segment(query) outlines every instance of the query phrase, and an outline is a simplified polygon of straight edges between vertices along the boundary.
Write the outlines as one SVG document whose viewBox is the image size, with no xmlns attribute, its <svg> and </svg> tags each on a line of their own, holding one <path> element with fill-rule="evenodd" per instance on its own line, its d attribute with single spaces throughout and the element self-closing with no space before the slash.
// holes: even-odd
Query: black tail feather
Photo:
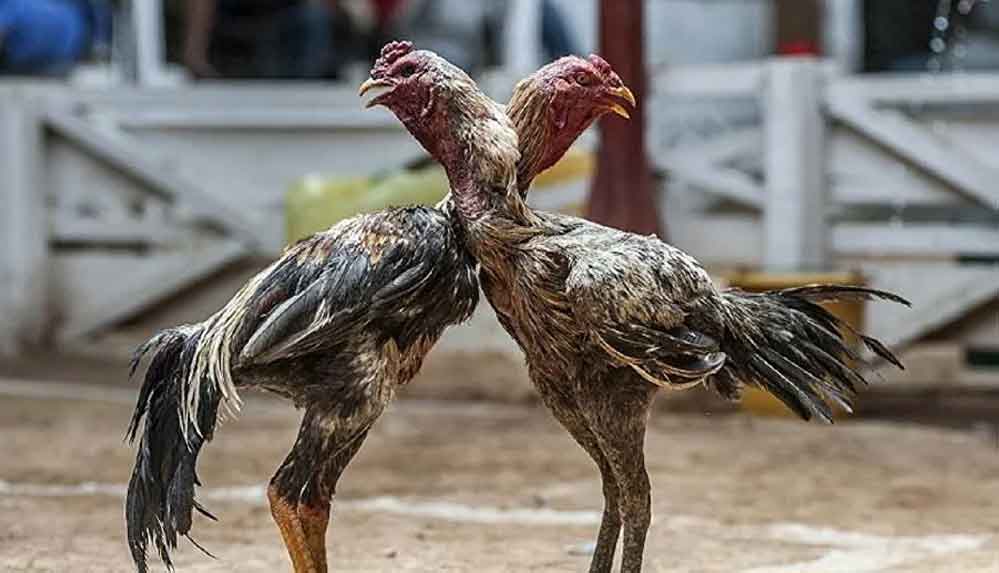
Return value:
<svg viewBox="0 0 999 573">
<path fill-rule="evenodd" d="M 193 510 L 216 519 L 195 500 L 195 487 L 200 485 L 196 472 L 197 458 L 204 443 L 212 439 L 218 413 L 220 397 L 211 384 L 200 384 L 201 397 L 196 415 L 199 432 L 192 428 L 181 429 L 181 406 L 190 384 L 189 377 L 201 331 L 196 326 L 164 331 L 137 350 L 130 369 L 133 375 L 142 357 L 148 353 L 152 356 L 127 433 L 129 441 L 138 443 L 135 466 L 129 484 L 125 508 L 129 548 L 139 573 L 147 572 L 147 548 L 151 542 L 168 569 L 172 570 L 171 551 L 177 547 L 178 536 L 189 536 Z"/>
<path fill-rule="evenodd" d="M 872 353 L 900 368 L 904 367 L 895 355 L 878 340 L 862 334 L 821 306 L 819 302 L 842 300 L 884 300 L 909 305 L 908 301 L 892 293 L 861 287 L 830 285 L 810 285 L 801 287 L 756 294 L 733 290 L 725 292 L 725 336 L 721 349 L 729 356 L 725 366 L 708 384 L 724 396 L 731 398 L 739 395 L 736 383 L 748 383 L 767 391 L 805 420 L 815 417 L 832 422 L 832 410 L 827 402 L 833 402 L 850 411 L 858 386 L 867 382 L 857 368 L 863 362 L 844 337 L 844 330 L 854 334 Z"/>
</svg>

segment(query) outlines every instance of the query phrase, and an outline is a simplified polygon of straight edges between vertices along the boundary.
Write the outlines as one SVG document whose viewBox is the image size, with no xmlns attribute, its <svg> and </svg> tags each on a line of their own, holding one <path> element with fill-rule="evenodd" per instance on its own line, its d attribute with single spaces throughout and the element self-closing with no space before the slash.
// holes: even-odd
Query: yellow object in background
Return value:
<svg viewBox="0 0 999 573">
<path fill-rule="evenodd" d="M 447 194 L 449 187 L 445 173 L 439 165 L 434 164 L 420 169 L 402 170 L 383 177 L 353 177 L 324 179 L 317 176 L 308 176 L 293 186 L 286 196 L 286 237 L 289 244 L 327 229 L 338 222 L 357 214 L 377 211 L 388 207 L 416 204 L 434 205 Z M 544 193 L 547 188 L 590 177 L 595 164 L 592 153 L 571 148 L 562 160 L 535 180 L 533 192 Z M 570 212 L 574 206 L 559 206 L 559 211 Z"/>
<path fill-rule="evenodd" d="M 864 286 L 865 282 L 862 276 L 857 273 L 844 272 L 836 273 L 785 273 L 739 272 L 727 278 L 728 286 L 739 288 L 746 291 L 755 292 L 796 287 L 812 284 L 831 284 L 853 286 Z M 780 401 L 764 391 L 750 387 L 746 387 L 740 404 L 743 409 L 756 415 L 787 417 L 796 416 Z M 820 304 L 834 315 L 859 331 L 863 325 L 864 305 L 862 301 L 841 301 Z M 859 341 L 853 333 L 844 328 L 844 335 L 848 343 L 854 347 L 859 346 Z M 834 418 L 842 418 L 847 413 L 840 407 L 832 402 Z"/>
<path fill-rule="evenodd" d="M 596 168 L 595 158 L 593 153 L 577 148 L 571 148 L 556 165 L 536 177 L 533 184 L 537 188 L 541 188 L 563 184 L 592 176 Z"/>
</svg>

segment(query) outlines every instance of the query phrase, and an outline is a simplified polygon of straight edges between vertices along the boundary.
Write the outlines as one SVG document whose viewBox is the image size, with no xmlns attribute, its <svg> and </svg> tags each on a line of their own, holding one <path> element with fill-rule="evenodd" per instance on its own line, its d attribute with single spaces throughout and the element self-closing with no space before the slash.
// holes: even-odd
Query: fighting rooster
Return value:
<svg viewBox="0 0 999 573">
<path fill-rule="evenodd" d="M 839 299 L 881 299 L 907 303 L 893 294 L 864 288 L 820 285 L 758 294 L 718 290 L 696 260 L 656 238 L 627 233 L 568 216 L 536 212 L 526 205 L 517 185 L 505 185 L 501 173 L 514 169 L 515 132 L 526 138 L 557 131 L 567 124 L 559 106 L 537 107 L 546 88 L 574 82 L 584 86 L 594 77 L 559 79 L 546 85 L 543 72 L 520 84 L 506 110 L 514 126 L 495 103 L 482 94 L 464 73 L 437 56 L 420 53 L 425 62 L 420 65 L 421 90 L 414 90 L 410 81 L 402 99 L 394 82 L 385 82 L 386 93 L 373 102 L 387 106 L 446 169 L 468 248 L 480 264 L 480 283 L 503 325 L 525 352 L 531 377 L 547 406 L 595 461 L 602 475 L 605 507 L 590 572 L 609 573 L 623 524 L 622 572 L 640 572 L 651 513 L 650 487 L 642 448 L 650 406 L 659 388 L 687 388 L 703 382 L 726 398 L 736 398 L 745 383 L 769 391 L 804 419 L 832 420 L 828 400 L 848 407 L 862 377 L 849 362 L 858 358 L 840 334 L 843 323 L 816 303 Z M 551 165 L 558 148 L 524 144 L 520 165 Z M 860 335 L 862 342 L 877 355 L 901 367 L 891 352 L 875 339 Z"/>
<path fill-rule="evenodd" d="M 288 398 L 305 411 L 296 443 L 271 480 L 267 497 L 297 573 L 326 571 L 325 533 L 337 481 L 398 387 L 414 377 L 425 355 L 445 328 L 470 316 L 479 296 L 474 262 L 463 246 L 463 228 L 449 197 L 436 207 L 408 207 L 355 217 L 295 245 L 241 289 L 229 303 L 205 321 L 164 331 L 138 350 L 133 370 L 144 355 L 151 356 L 128 434 L 140 443 L 126 503 L 127 530 L 130 548 L 139 572 L 145 572 L 147 547 L 152 542 L 168 568 L 179 537 L 189 535 L 194 510 L 210 515 L 195 499 L 197 458 L 225 410 L 238 408 L 237 388 L 257 387 Z M 538 78 L 550 95 L 529 105 L 561 108 L 566 120 L 562 129 L 537 135 L 546 139 L 533 142 L 539 148 L 566 150 L 601 108 L 624 110 L 612 101 L 614 92 L 628 94 L 619 81 L 607 88 L 601 73 L 609 69 L 603 61 L 567 58 L 559 73 Z M 420 90 L 430 79 L 426 57 L 404 42 L 386 46 L 361 94 L 394 85 L 393 95 L 383 95 L 413 124 L 431 119 L 422 113 L 425 96 Z M 487 165 L 512 165 L 518 156 L 515 135 L 507 134 L 503 158 L 485 159 Z M 492 172 L 490 183 L 504 188 L 514 180 L 513 170 Z M 428 140 L 451 138 L 441 125 L 424 127 Z M 521 166 L 527 182 L 548 165 Z M 587 73 L 586 88 L 576 81 Z"/>
</svg>

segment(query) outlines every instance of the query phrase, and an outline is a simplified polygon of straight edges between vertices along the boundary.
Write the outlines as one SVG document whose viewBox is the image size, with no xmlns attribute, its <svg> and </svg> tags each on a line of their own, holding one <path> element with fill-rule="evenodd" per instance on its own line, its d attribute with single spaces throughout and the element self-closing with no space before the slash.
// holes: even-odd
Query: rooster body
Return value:
<svg viewBox="0 0 999 573">
<path fill-rule="evenodd" d="M 450 180 L 457 213 L 465 228 L 467 247 L 480 265 L 480 284 L 503 325 L 524 351 L 532 380 L 552 413 L 594 460 L 601 473 L 605 506 L 590 573 L 609 573 L 617 541 L 623 531 L 622 573 L 640 573 L 651 512 L 651 488 L 644 461 L 644 437 L 651 404 L 659 388 L 686 388 L 704 382 L 728 398 L 736 398 L 743 385 L 754 385 L 772 393 L 804 418 L 831 419 L 828 399 L 848 406 L 861 377 L 846 359 L 857 357 L 838 329 L 845 324 L 815 303 L 836 298 L 879 298 L 905 302 L 892 294 L 856 287 L 816 286 L 754 295 L 717 289 L 695 259 L 660 240 L 615 230 L 575 217 L 533 211 L 521 196 L 532 176 L 498 182 L 488 175 L 511 170 L 497 167 L 514 131 L 521 136 L 519 165 L 550 165 L 562 151 L 522 141 L 536 132 L 563 132 L 571 122 L 562 108 L 530 105 L 538 99 L 537 84 L 521 82 L 506 110 L 514 126 L 497 118 L 496 107 L 465 75 L 445 62 L 437 63 L 441 76 L 451 77 L 460 90 L 430 94 L 452 102 L 423 108 L 419 121 L 414 121 L 409 109 L 390 100 L 385 104 L 444 167 Z M 600 79 L 580 74 L 559 77 L 547 87 L 556 92 L 591 86 Z M 860 337 L 871 350 L 898 365 L 896 358 L 875 339 Z M 426 126 L 443 126 L 454 137 L 441 143 Z M 602 74 L 612 89 L 620 83 L 616 75 Z M 584 110 L 611 111 L 608 106 L 583 104 Z M 477 113 L 455 113 L 457 109 L 474 109 Z"/>
<path fill-rule="evenodd" d="M 290 549 L 303 537 L 318 547 L 292 555 L 296 570 L 325 570 L 325 553 L 318 555 L 336 482 L 397 389 L 416 375 L 426 354 L 447 327 L 470 317 L 479 298 L 474 262 L 463 247 L 460 232 L 445 202 L 440 208 L 420 207 L 396 208 L 347 220 L 288 249 L 281 258 L 257 275 L 220 311 L 202 323 L 166 330 L 141 348 L 136 358 L 152 354 L 130 429 L 131 436 L 141 441 L 129 489 L 126 511 L 130 548 L 140 571 L 145 571 L 146 546 L 152 541 L 167 564 L 178 537 L 189 534 L 193 510 L 205 510 L 195 501 L 196 461 L 203 443 L 212 439 L 221 408 L 237 405 L 236 388 L 258 387 L 290 399 L 305 412 L 296 443 L 272 480 L 269 495 L 275 517 Z"/>
</svg>

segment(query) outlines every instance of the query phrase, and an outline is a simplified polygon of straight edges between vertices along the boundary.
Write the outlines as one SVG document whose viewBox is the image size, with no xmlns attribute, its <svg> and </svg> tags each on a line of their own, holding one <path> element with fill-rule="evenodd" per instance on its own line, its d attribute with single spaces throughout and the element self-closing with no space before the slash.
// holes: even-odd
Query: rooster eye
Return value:
<svg viewBox="0 0 999 573">
<path fill-rule="evenodd" d="M 583 73 L 577 74 L 575 79 L 577 84 L 584 86 L 588 86 L 592 84 L 592 79 L 587 74 Z"/>
<path fill-rule="evenodd" d="M 400 70 L 400 74 L 404 77 L 409 77 L 413 75 L 416 71 L 416 66 L 413 64 L 407 64 Z"/>
</svg>

